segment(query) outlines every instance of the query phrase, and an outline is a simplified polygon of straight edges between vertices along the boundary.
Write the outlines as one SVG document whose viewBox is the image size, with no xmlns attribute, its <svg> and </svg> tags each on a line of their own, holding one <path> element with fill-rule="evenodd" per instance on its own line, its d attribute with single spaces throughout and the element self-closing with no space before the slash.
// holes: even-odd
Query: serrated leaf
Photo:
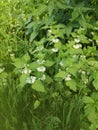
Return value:
<svg viewBox="0 0 98 130">
<path fill-rule="evenodd" d="M 98 90 L 98 78 L 96 78 L 93 82 L 93 84 L 96 90 Z"/>
<path fill-rule="evenodd" d="M 35 69 L 40 66 L 39 65 L 37 62 L 32 62 L 34 63 L 29 64 L 29 68 L 32 70 L 37 70 Z"/>
<path fill-rule="evenodd" d="M 90 122 L 95 122 L 97 116 L 96 113 L 97 115 L 94 104 L 87 104 L 85 107 L 85 114 Z"/>
<path fill-rule="evenodd" d="M 68 37 L 69 37 L 70 33 L 71 35 L 72 29 L 72 25 L 67 25 L 65 28 L 65 32 Z"/>
<path fill-rule="evenodd" d="M 38 8 L 34 11 L 34 15 L 38 16 L 39 15 L 40 15 L 46 11 L 47 7 L 46 5 L 42 4 L 40 4 Z"/>
<path fill-rule="evenodd" d="M 47 76 L 46 81 L 47 84 L 49 84 L 53 82 L 53 79 L 51 77 Z"/>
<path fill-rule="evenodd" d="M 26 27 L 27 28 L 30 29 L 28 28 L 33 28 L 33 27 L 35 23 L 33 22 L 29 23 Z"/>
<path fill-rule="evenodd" d="M 93 38 L 94 40 L 98 40 L 98 34 L 95 34 Z"/>
<path fill-rule="evenodd" d="M 24 61 L 18 58 L 16 58 L 13 64 L 14 64 L 16 68 L 23 68 L 25 63 Z"/>
<path fill-rule="evenodd" d="M 69 68 L 69 70 L 70 74 L 71 74 L 76 77 L 77 77 L 77 73 L 78 69 L 77 65 L 73 65 L 73 66 Z"/>
<path fill-rule="evenodd" d="M 51 67 L 54 63 L 53 61 L 46 60 L 45 64 L 43 64 L 47 67 Z"/>
<path fill-rule="evenodd" d="M 9 74 L 5 72 L 1 72 L 3 73 L 0 73 L 0 78 L 6 78 L 8 75 Z"/>
<path fill-rule="evenodd" d="M 77 89 L 77 84 L 75 80 L 71 79 L 72 80 L 66 81 L 66 84 L 71 90 L 76 91 Z"/>
<path fill-rule="evenodd" d="M 97 117 L 97 115 L 95 111 L 93 111 L 90 113 L 89 114 L 87 117 L 90 122 L 94 123 L 96 121 Z"/>
<path fill-rule="evenodd" d="M 20 77 L 20 83 L 19 86 L 21 90 L 24 86 L 25 86 L 27 77 L 29 76 L 25 74 L 22 74 Z"/>
<path fill-rule="evenodd" d="M 83 98 L 83 102 L 89 104 L 90 103 L 94 103 L 94 101 L 91 97 L 87 96 L 84 96 Z"/>
<path fill-rule="evenodd" d="M 31 33 L 30 38 L 30 42 L 32 42 L 38 34 L 38 32 L 37 31 L 33 31 L 33 33 Z"/>
<path fill-rule="evenodd" d="M 55 76 L 55 78 L 64 78 L 66 73 L 65 71 L 62 71 L 58 72 Z"/>
<path fill-rule="evenodd" d="M 28 53 L 24 55 L 23 55 L 22 59 L 25 63 L 26 62 L 30 61 L 30 57 Z"/>
<path fill-rule="evenodd" d="M 41 81 L 37 80 L 33 85 L 32 83 L 32 89 L 36 90 L 38 92 L 46 92 L 46 91 L 43 84 L 42 85 Z"/>
<path fill-rule="evenodd" d="M 76 11 L 72 12 L 72 21 L 76 19 L 79 15 L 79 12 L 75 10 Z"/>
<path fill-rule="evenodd" d="M 34 109 L 37 109 L 39 107 L 40 103 L 39 99 L 38 101 L 37 99 L 34 104 Z"/>
<path fill-rule="evenodd" d="M 59 42 L 57 43 L 55 43 L 54 47 L 60 49 L 62 44 Z"/>
</svg>

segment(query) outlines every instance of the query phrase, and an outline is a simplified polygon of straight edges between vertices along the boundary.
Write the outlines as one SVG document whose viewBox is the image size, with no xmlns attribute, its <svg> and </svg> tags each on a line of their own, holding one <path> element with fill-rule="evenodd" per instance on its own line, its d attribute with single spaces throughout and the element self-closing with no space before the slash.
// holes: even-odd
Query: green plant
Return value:
<svg viewBox="0 0 98 130">
<path fill-rule="evenodd" d="M 72 0 L 63 0 L 59 1 L 55 0 L 54 1 L 50 0 L 49 1 L 43 0 L 34 1 L 28 0 L 24 1 L 16 0 L 12 2 L 11 1 L 7 2 L 3 0 L 0 4 L 1 14 L 2 17 L 0 19 L 2 27 L 0 33 L 0 46 L 0 81 L 0 111 L 2 112 L 0 116 L 0 128 L 6 130 L 34 130 L 88 130 L 94 130 L 98 129 L 98 109 L 97 104 L 98 76 L 98 50 L 97 52 L 98 44 L 98 17 L 96 11 L 97 2 L 82 1 Z M 3 20 L 7 19 L 4 25 Z M 4 6 L 7 9 L 3 10 Z M 10 17 L 7 16 L 10 12 Z"/>
</svg>

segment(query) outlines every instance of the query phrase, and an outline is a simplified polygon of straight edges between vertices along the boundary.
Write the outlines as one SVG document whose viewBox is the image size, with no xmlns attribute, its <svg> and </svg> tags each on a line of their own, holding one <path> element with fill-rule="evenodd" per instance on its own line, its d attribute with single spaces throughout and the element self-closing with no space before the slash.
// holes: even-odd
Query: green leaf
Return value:
<svg viewBox="0 0 98 130">
<path fill-rule="evenodd" d="M 75 10 L 76 11 L 72 12 L 72 21 L 73 21 L 79 16 L 79 12 Z"/>
<path fill-rule="evenodd" d="M 55 76 L 55 78 L 64 78 L 66 73 L 65 71 L 62 71 L 58 72 Z"/>
<path fill-rule="evenodd" d="M 26 27 L 27 28 L 30 29 L 28 28 L 33 28 L 34 24 L 34 22 L 29 23 Z"/>
<path fill-rule="evenodd" d="M 34 109 L 37 109 L 39 107 L 40 103 L 39 99 L 38 101 L 37 99 L 34 104 Z"/>
<path fill-rule="evenodd" d="M 38 92 L 46 92 L 46 91 L 43 84 L 42 85 L 41 81 L 37 80 L 33 85 L 32 83 L 32 89 L 36 90 Z"/>
<path fill-rule="evenodd" d="M 18 58 L 15 59 L 13 64 L 14 64 L 16 68 L 23 68 L 26 63 L 22 60 Z"/>
<path fill-rule="evenodd" d="M 59 41 L 58 43 L 55 43 L 54 47 L 60 49 L 62 45 Z"/>
<path fill-rule="evenodd" d="M 51 67 L 54 63 L 53 61 L 46 60 L 45 64 L 43 64 L 47 67 Z"/>
<path fill-rule="evenodd" d="M 29 64 L 29 68 L 34 71 L 35 70 L 37 69 L 35 68 L 39 67 L 39 64 L 37 62 L 32 62 L 34 63 Z"/>
<path fill-rule="evenodd" d="M 69 68 L 69 70 L 70 74 L 71 74 L 76 77 L 77 77 L 77 73 L 79 65 L 77 64 L 78 65 L 74 64 L 73 65 L 73 66 Z"/>
<path fill-rule="evenodd" d="M 92 111 L 92 113 L 91 111 L 87 117 L 90 122 L 94 123 L 96 121 L 97 117 L 97 113 L 94 111 Z"/>
<path fill-rule="evenodd" d="M 28 53 L 24 55 L 23 55 L 22 59 L 25 63 L 26 62 L 30 61 L 30 57 Z"/>
<path fill-rule="evenodd" d="M 40 15 L 46 11 L 47 10 L 47 6 L 43 4 L 40 4 L 38 8 L 34 11 L 34 15 L 36 16 Z"/>
<path fill-rule="evenodd" d="M 66 81 L 66 84 L 71 90 L 76 91 L 77 89 L 77 84 L 75 80 L 71 79 L 72 80 Z"/>
<path fill-rule="evenodd" d="M 71 25 L 67 25 L 65 28 L 65 32 L 68 37 L 69 37 L 70 33 L 71 35 L 72 29 L 72 25 L 70 24 Z"/>
<path fill-rule="evenodd" d="M 47 76 L 46 80 L 45 80 L 47 84 L 49 84 L 53 82 L 53 79 L 47 75 Z"/>
<path fill-rule="evenodd" d="M 83 98 L 83 102 L 87 104 L 92 103 L 94 103 L 94 101 L 91 97 L 87 96 L 84 96 Z"/>
<path fill-rule="evenodd" d="M 96 78 L 93 82 L 93 84 L 96 90 L 98 90 L 98 78 Z"/>
<path fill-rule="evenodd" d="M 96 113 L 97 115 L 96 110 L 94 104 L 87 104 L 85 107 L 85 114 L 87 117 L 89 121 L 94 123 L 96 120 L 97 116 Z"/>
<path fill-rule="evenodd" d="M 27 77 L 29 76 L 25 74 L 22 74 L 20 77 L 20 83 L 19 86 L 21 90 L 24 86 L 25 86 Z"/>
<path fill-rule="evenodd" d="M 78 21 L 81 26 L 86 28 L 87 27 L 87 23 L 86 23 L 85 19 L 84 19 L 80 17 L 78 20 Z"/>
<path fill-rule="evenodd" d="M 0 78 L 6 78 L 8 75 L 9 74 L 5 72 L 1 72 L 3 73 L 0 73 Z"/>
<path fill-rule="evenodd" d="M 98 34 L 94 34 L 94 35 L 93 39 L 96 40 L 98 40 Z"/>
<path fill-rule="evenodd" d="M 12 64 L 14 64 L 16 68 L 23 68 L 28 61 L 30 61 L 30 56 L 28 54 L 28 53 L 24 55 L 23 54 L 22 58 L 18 58 L 14 59 L 16 58 L 12 59 L 14 63 Z"/>
<path fill-rule="evenodd" d="M 38 34 L 38 32 L 37 31 L 33 31 L 33 33 L 31 33 L 30 38 L 30 42 L 32 42 Z"/>
</svg>

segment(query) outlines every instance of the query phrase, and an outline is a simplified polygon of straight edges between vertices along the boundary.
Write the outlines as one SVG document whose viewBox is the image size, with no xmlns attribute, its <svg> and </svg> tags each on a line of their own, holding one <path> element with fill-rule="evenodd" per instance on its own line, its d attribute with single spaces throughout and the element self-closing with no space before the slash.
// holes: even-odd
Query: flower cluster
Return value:
<svg viewBox="0 0 98 130">
<path fill-rule="evenodd" d="M 52 48 L 52 52 L 58 52 L 58 48 Z"/>
<path fill-rule="evenodd" d="M 71 80 L 71 75 L 69 74 L 63 78 L 65 79 L 63 80 L 67 81 Z"/>
<path fill-rule="evenodd" d="M 0 73 L 1 73 L 5 70 L 4 66 L 3 68 L 0 68 Z"/>
<path fill-rule="evenodd" d="M 55 43 L 59 42 L 59 39 L 55 38 L 51 40 L 53 41 L 51 42 Z"/>
<path fill-rule="evenodd" d="M 30 74 L 31 72 L 31 70 L 26 67 L 23 69 L 22 70 L 22 74 Z"/>
<path fill-rule="evenodd" d="M 45 72 L 46 70 L 47 69 L 43 66 L 41 66 L 37 68 L 37 71 L 40 72 Z"/>
<path fill-rule="evenodd" d="M 80 69 L 79 72 L 80 73 L 84 75 L 85 74 L 87 73 L 85 71 Z"/>
<path fill-rule="evenodd" d="M 49 33 L 53 32 L 51 31 L 53 30 L 48 30 Z"/>
<path fill-rule="evenodd" d="M 42 74 L 44 75 L 40 78 L 38 79 L 44 81 L 46 79 L 46 75 Z"/>
<path fill-rule="evenodd" d="M 36 77 L 35 76 L 31 76 L 27 78 L 26 83 L 32 84 L 36 81 Z"/>
<path fill-rule="evenodd" d="M 60 61 L 59 65 L 60 63 L 60 66 L 63 66 L 64 65 L 62 61 Z"/>
<path fill-rule="evenodd" d="M 46 61 L 44 60 L 39 60 L 38 58 L 37 62 L 38 64 L 42 64 Z"/>
<path fill-rule="evenodd" d="M 77 49 L 82 48 L 82 45 L 80 44 L 76 44 L 72 46 L 74 47 L 73 48 Z"/>
<path fill-rule="evenodd" d="M 78 38 L 73 40 L 77 43 L 81 42 L 80 41 L 80 39 Z"/>
</svg>

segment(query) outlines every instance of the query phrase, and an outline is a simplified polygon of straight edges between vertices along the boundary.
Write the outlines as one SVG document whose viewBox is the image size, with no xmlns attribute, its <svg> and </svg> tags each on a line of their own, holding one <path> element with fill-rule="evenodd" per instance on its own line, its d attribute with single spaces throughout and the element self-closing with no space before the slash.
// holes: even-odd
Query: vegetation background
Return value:
<svg viewBox="0 0 98 130">
<path fill-rule="evenodd" d="M 98 1 L 96 0 L 0 0 L 0 130 L 98 130 Z"/>
</svg>

